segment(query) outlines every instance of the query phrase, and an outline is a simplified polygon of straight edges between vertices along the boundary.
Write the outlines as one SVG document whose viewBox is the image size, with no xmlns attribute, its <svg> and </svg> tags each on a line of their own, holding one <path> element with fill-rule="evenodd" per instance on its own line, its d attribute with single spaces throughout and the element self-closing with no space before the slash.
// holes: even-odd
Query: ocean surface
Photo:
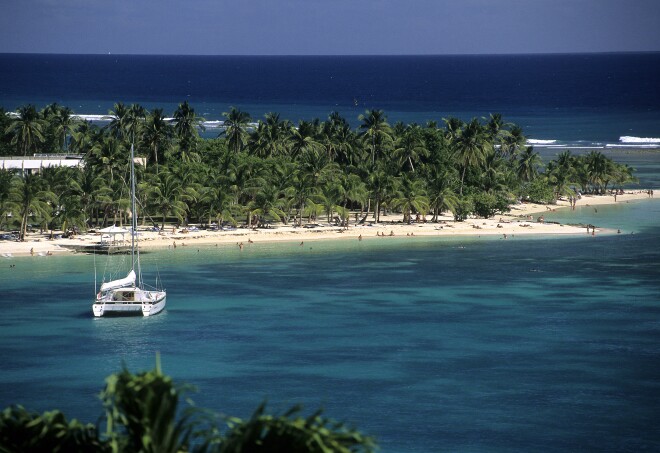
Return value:
<svg viewBox="0 0 660 453">
<path fill-rule="evenodd" d="M 480 56 L 264 57 L 71 55 L 0 54 L 0 105 L 9 111 L 28 103 L 44 106 L 53 102 L 68 106 L 81 115 L 105 115 L 115 102 L 139 103 L 149 108 L 160 107 L 171 114 L 186 99 L 213 126 L 232 105 L 250 113 L 255 121 L 271 110 L 290 120 L 326 118 L 331 111 L 338 111 L 354 125 L 359 125 L 358 115 L 369 109 L 384 109 L 391 123 L 398 121 L 424 123 L 431 120 L 442 124 L 442 118 L 454 116 L 464 119 L 487 117 L 491 113 L 501 113 L 505 120 L 519 124 L 534 144 L 540 147 L 579 149 L 585 147 L 618 148 L 643 147 L 660 148 L 660 53 Z M 211 127 L 204 136 L 217 136 L 219 129 Z"/>
<path fill-rule="evenodd" d="M 245 418 L 265 399 L 276 413 L 300 402 L 310 411 L 322 406 L 328 416 L 343 420 L 376 437 L 384 452 L 543 451 L 659 451 L 660 443 L 657 419 L 660 410 L 660 200 L 653 200 L 546 214 L 547 219 L 622 229 L 621 234 L 551 238 L 375 238 L 297 243 L 252 244 L 241 252 L 234 246 L 181 247 L 143 254 L 143 267 L 153 281 L 157 268 L 168 289 L 167 311 L 152 318 L 92 318 L 95 263 L 100 276 L 107 262 L 99 256 L 5 257 L 0 263 L 0 408 L 18 402 L 37 412 L 58 407 L 72 417 L 93 422 L 103 413 L 97 396 L 106 376 L 125 365 L 132 371 L 151 369 L 160 351 L 165 373 L 199 388 L 192 396 L 198 405 Z"/>
<path fill-rule="evenodd" d="M 366 237 L 359 241 L 252 244 L 241 252 L 234 246 L 183 247 L 142 254 L 147 280 L 155 280 L 156 268 L 168 290 L 167 311 L 152 318 L 92 318 L 95 266 L 99 275 L 121 263 L 98 256 L 0 257 L 0 408 L 19 402 L 35 412 L 58 408 L 70 416 L 94 423 L 103 412 L 98 397 L 105 377 L 125 365 L 132 371 L 151 369 L 160 351 L 165 373 L 199 388 L 192 397 L 199 406 L 246 418 L 265 398 L 275 413 L 302 402 L 310 413 L 317 408 L 376 437 L 384 452 L 561 451 L 660 451 L 660 254 L 660 201 L 652 200 L 545 213 L 546 221 L 593 224 L 622 232 L 592 236 L 429 239 Z M 530 139 L 557 141 L 536 144 L 546 161 L 562 150 L 600 146 L 616 160 L 636 167 L 640 188 L 660 186 L 660 152 L 652 137 L 660 137 L 659 54 L 475 57 L 293 57 L 277 58 L 0 55 L 0 105 L 9 111 L 20 105 L 57 102 L 85 115 L 104 114 L 116 100 L 172 110 L 186 99 L 208 120 L 217 120 L 233 104 L 258 118 L 272 110 L 291 120 L 321 118 L 336 109 L 354 123 L 365 108 L 385 108 L 391 122 L 439 120 L 453 114 L 467 119 L 497 112 L 522 125 Z"/>
</svg>

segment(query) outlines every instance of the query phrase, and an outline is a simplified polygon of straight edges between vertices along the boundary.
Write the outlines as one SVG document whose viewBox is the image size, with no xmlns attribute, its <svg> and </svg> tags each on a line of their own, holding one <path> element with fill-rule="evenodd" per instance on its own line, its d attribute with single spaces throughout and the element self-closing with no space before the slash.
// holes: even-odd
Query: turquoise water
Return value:
<svg viewBox="0 0 660 453">
<path fill-rule="evenodd" d="M 201 406 L 245 418 L 266 398 L 274 411 L 302 402 L 310 412 L 321 405 L 329 416 L 344 420 L 375 436 L 386 452 L 471 451 L 635 451 L 660 449 L 657 415 L 660 411 L 660 203 L 656 200 L 598 208 L 598 226 L 623 229 L 623 234 L 553 238 L 467 238 L 451 239 L 391 238 L 279 244 L 252 244 L 241 252 L 234 246 L 181 247 L 142 255 L 145 269 L 158 268 L 168 290 L 168 309 L 157 317 L 92 319 L 93 256 L 13 258 L 0 261 L 0 407 L 19 402 L 34 410 L 60 408 L 71 416 L 94 422 L 102 412 L 97 396 L 105 377 L 125 364 L 133 371 L 152 368 L 157 350 L 161 352 L 164 371 L 199 388 L 193 399 Z M 590 219 L 591 212 L 555 212 L 577 223 Z"/>
</svg>

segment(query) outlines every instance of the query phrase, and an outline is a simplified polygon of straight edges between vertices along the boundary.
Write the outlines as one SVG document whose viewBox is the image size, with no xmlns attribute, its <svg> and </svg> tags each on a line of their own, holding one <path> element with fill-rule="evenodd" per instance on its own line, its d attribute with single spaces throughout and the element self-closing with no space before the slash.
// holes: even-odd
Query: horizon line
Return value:
<svg viewBox="0 0 660 453">
<path fill-rule="evenodd" d="M 0 55 L 40 55 L 63 56 L 131 56 L 140 57 L 151 56 L 174 57 L 263 57 L 271 58 L 284 57 L 303 57 L 307 58 L 312 57 L 486 57 L 490 56 L 494 57 L 501 56 L 555 56 L 578 55 L 605 55 L 638 54 L 660 54 L 660 50 L 632 50 L 628 51 L 589 51 L 567 52 L 525 52 L 479 53 L 441 53 L 435 54 L 431 53 L 389 54 L 372 53 L 358 54 L 187 54 L 165 53 L 114 53 L 110 52 L 104 53 L 70 53 L 48 52 L 0 52 Z"/>
</svg>

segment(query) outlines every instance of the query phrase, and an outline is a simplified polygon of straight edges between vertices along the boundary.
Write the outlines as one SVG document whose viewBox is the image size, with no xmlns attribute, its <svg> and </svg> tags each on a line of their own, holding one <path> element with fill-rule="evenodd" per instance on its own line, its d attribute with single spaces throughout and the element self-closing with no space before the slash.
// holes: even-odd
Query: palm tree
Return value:
<svg viewBox="0 0 660 453">
<path fill-rule="evenodd" d="M 380 220 L 380 212 L 383 204 L 391 194 L 395 193 L 394 188 L 396 183 L 395 178 L 389 173 L 385 169 L 383 165 L 379 165 L 372 168 L 365 182 L 370 195 L 370 199 L 373 199 L 374 203 L 373 211 L 374 219 L 377 224 Z"/>
<path fill-rule="evenodd" d="M 225 135 L 227 139 L 230 148 L 236 153 L 240 152 L 246 144 L 248 136 L 247 129 L 251 120 L 250 115 L 232 106 L 229 112 L 222 112 L 225 119 L 223 124 L 224 129 L 219 135 Z"/>
<path fill-rule="evenodd" d="M 44 139 L 43 131 L 44 123 L 34 105 L 28 105 L 19 108 L 17 117 L 12 122 L 5 132 L 14 135 L 10 143 L 17 146 L 17 151 L 24 156 L 27 156 L 28 152 L 34 153 L 38 145 L 42 143 Z"/>
<path fill-rule="evenodd" d="M 401 209 L 404 216 L 403 221 L 409 224 L 411 223 L 412 213 L 415 212 L 425 215 L 428 211 L 429 207 L 429 200 L 426 194 L 425 186 L 423 180 L 415 179 L 408 175 L 404 175 L 400 180 L 399 186 L 395 196 L 392 201 L 392 206 L 397 209 Z"/>
<path fill-rule="evenodd" d="M 295 159 L 307 150 L 312 150 L 316 151 L 322 148 L 321 144 L 317 141 L 318 131 L 315 124 L 307 121 L 301 120 L 296 128 L 292 126 L 289 129 L 289 140 L 287 141 L 289 146 L 289 155 Z"/>
<path fill-rule="evenodd" d="M 128 138 L 128 134 L 130 117 L 129 110 L 122 102 L 114 103 L 113 109 L 109 111 L 107 116 L 103 118 L 110 120 L 109 124 L 106 127 L 115 138 L 122 139 Z"/>
<path fill-rule="evenodd" d="M 68 145 L 67 137 L 76 123 L 72 116 L 72 111 L 67 107 L 59 107 L 51 119 L 53 125 L 56 133 L 61 139 L 61 148 L 67 151 Z"/>
<path fill-rule="evenodd" d="M 371 160 L 374 164 L 376 160 L 383 153 L 385 148 L 393 143 L 392 134 L 392 130 L 383 111 L 381 110 L 369 110 L 357 118 L 363 123 L 360 125 L 362 141 L 369 146 L 371 150 Z"/>
<path fill-rule="evenodd" d="M 463 121 L 455 117 L 451 117 L 449 118 L 443 118 L 443 122 L 445 123 L 446 130 L 445 134 L 446 138 L 450 143 L 454 143 L 458 139 L 465 124 Z"/>
<path fill-rule="evenodd" d="M 180 104 L 174 114 L 174 130 L 179 142 L 180 152 L 183 160 L 188 160 L 196 151 L 196 142 L 199 135 L 198 130 L 205 130 L 203 124 L 204 118 L 197 116 L 193 108 L 186 101 Z"/>
<path fill-rule="evenodd" d="M 108 136 L 101 141 L 97 142 L 93 145 L 87 158 L 87 160 L 93 170 L 104 173 L 109 185 L 112 186 L 115 181 L 115 177 L 126 163 L 125 155 L 126 150 L 120 141 L 112 136 Z"/>
<path fill-rule="evenodd" d="M 575 166 L 575 160 L 569 149 L 559 154 L 556 159 L 549 162 L 547 166 L 546 173 L 550 182 L 554 185 L 555 199 L 562 195 L 572 194 L 569 185 L 576 183 L 577 178 L 577 174 Z"/>
<path fill-rule="evenodd" d="M 142 126 L 147 116 L 147 110 L 142 106 L 138 104 L 133 104 L 129 107 L 127 116 L 126 127 L 127 137 L 130 144 L 135 144 L 138 137 L 140 133 L 140 129 Z"/>
<path fill-rule="evenodd" d="M 313 200 L 324 207 L 328 223 L 332 223 L 332 217 L 334 212 L 342 208 L 338 205 L 341 203 L 343 197 L 341 185 L 335 180 L 331 178 L 327 178 L 321 184 L 313 198 Z"/>
<path fill-rule="evenodd" d="M 321 144 L 325 147 L 329 161 L 335 161 L 344 164 L 354 164 L 354 157 L 355 149 L 359 147 L 356 143 L 356 135 L 353 131 L 348 123 L 339 116 L 340 120 L 331 115 L 331 121 L 324 123 L 321 141 Z"/>
<path fill-rule="evenodd" d="M 449 187 L 445 187 L 439 192 L 435 193 L 431 201 L 431 205 L 434 210 L 434 215 L 433 220 L 437 221 L 438 216 L 443 212 L 448 211 L 455 212 L 459 205 L 460 199 L 456 193 Z"/>
<path fill-rule="evenodd" d="M 524 135 L 521 127 L 514 125 L 506 133 L 502 138 L 500 142 L 499 154 L 504 157 L 508 157 L 513 160 L 515 159 L 520 152 L 526 148 L 527 139 Z"/>
<path fill-rule="evenodd" d="M 415 168 L 413 162 L 418 160 L 423 157 L 428 157 L 429 153 L 425 146 L 421 129 L 418 125 L 414 124 L 412 126 L 406 127 L 401 135 L 399 135 L 396 143 L 396 147 L 393 155 L 398 156 L 400 163 L 408 163 L 412 172 L 415 173 Z"/>
<path fill-rule="evenodd" d="M 593 187 L 595 192 L 602 192 L 606 180 L 609 179 L 608 175 L 609 159 L 602 153 L 598 151 L 592 151 L 586 155 L 584 159 L 586 164 L 587 176 L 589 181 Z"/>
<path fill-rule="evenodd" d="M 82 208 L 82 188 L 80 184 L 84 173 L 79 168 L 61 167 L 56 168 L 47 168 L 42 170 L 42 176 L 46 181 L 49 188 L 56 196 L 53 206 L 53 217 L 51 218 L 50 227 L 51 232 L 58 223 L 62 230 L 66 231 L 69 226 L 72 226 L 80 228 L 84 227 L 85 221 L 84 211 Z"/>
<path fill-rule="evenodd" d="M 277 221 L 280 221 L 287 215 L 282 208 L 279 190 L 270 184 L 264 184 L 255 195 L 254 200 L 251 201 L 248 206 L 249 213 L 251 217 L 258 216 L 262 221 L 270 217 Z"/>
<path fill-rule="evenodd" d="M 468 169 L 482 165 L 485 160 L 488 153 L 492 148 L 492 143 L 487 140 L 482 126 L 476 118 L 467 123 L 456 138 L 454 144 L 454 155 L 460 167 L 462 167 L 460 194 L 463 195 L 463 189 L 465 176 Z"/>
<path fill-rule="evenodd" d="M 186 192 L 177 177 L 167 170 L 162 170 L 149 187 L 148 192 L 150 203 L 154 208 L 158 212 L 162 215 L 161 229 L 164 229 L 166 220 L 169 215 L 176 217 L 181 222 L 183 222 L 187 211 L 187 207 L 186 203 L 191 197 Z"/>
<path fill-rule="evenodd" d="M 56 196 L 48 187 L 43 177 L 37 174 L 26 174 L 23 176 L 15 176 L 12 181 L 7 204 L 13 213 L 17 214 L 21 220 L 19 239 L 24 242 L 30 215 L 40 221 L 47 222 L 51 219 L 52 204 L 56 203 Z"/>
<path fill-rule="evenodd" d="M 78 123 L 71 132 L 71 139 L 69 144 L 69 148 L 72 152 L 76 152 L 80 154 L 86 154 L 90 149 L 95 137 L 95 133 L 100 130 L 89 121 L 83 121 Z"/>
<path fill-rule="evenodd" d="M 11 211 L 9 210 L 7 205 L 9 198 L 10 191 L 12 184 L 13 175 L 10 170 L 0 169 L 0 230 L 4 229 L 3 228 L 3 224 L 6 222 Z"/>
<path fill-rule="evenodd" d="M 159 162 L 164 162 L 164 151 L 169 144 L 173 134 L 172 128 L 164 116 L 162 109 L 154 109 L 147 119 L 142 132 L 141 139 L 142 144 L 149 150 L 149 154 L 156 164 L 156 173 L 159 173 Z"/>
<path fill-rule="evenodd" d="M 532 146 L 529 146 L 520 157 L 517 166 L 517 174 L 521 181 L 526 182 L 531 182 L 538 174 L 538 167 L 541 161 L 540 156 L 534 151 Z"/>
<path fill-rule="evenodd" d="M 265 115 L 265 121 L 259 121 L 255 130 L 250 134 L 249 143 L 250 152 L 255 155 L 261 157 L 269 157 L 283 154 L 288 150 L 289 146 L 290 133 L 289 128 L 291 127 L 289 123 L 285 121 L 281 121 L 279 114 L 270 112 Z"/>
<path fill-rule="evenodd" d="M 219 225 L 224 221 L 228 221 L 236 223 L 231 210 L 235 202 L 228 186 L 229 182 L 228 178 L 217 169 L 209 169 L 204 178 L 204 182 L 198 190 L 198 200 L 204 207 L 205 212 L 209 224 L 215 219 Z"/>
<path fill-rule="evenodd" d="M 504 160 L 495 153 L 489 153 L 485 160 L 483 171 L 481 175 L 481 186 L 482 190 L 488 193 L 493 194 L 507 191 L 507 178 L 511 173 L 506 165 Z"/>
</svg>

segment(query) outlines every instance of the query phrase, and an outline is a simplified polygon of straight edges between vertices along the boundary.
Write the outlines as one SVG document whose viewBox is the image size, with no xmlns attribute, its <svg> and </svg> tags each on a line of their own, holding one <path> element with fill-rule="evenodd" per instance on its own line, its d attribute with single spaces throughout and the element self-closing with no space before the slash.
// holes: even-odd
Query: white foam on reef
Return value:
<svg viewBox="0 0 660 453">
<path fill-rule="evenodd" d="M 552 140 L 532 139 L 528 139 L 527 142 L 528 145 L 549 145 L 554 144 L 558 141 L 556 140 Z"/>
<path fill-rule="evenodd" d="M 621 136 L 618 140 L 622 143 L 653 143 L 660 144 L 660 138 L 648 138 L 629 136 Z"/>
<path fill-rule="evenodd" d="M 633 143 L 619 144 L 606 144 L 606 148 L 621 148 L 642 149 L 655 149 L 660 148 L 660 142 L 655 143 L 641 142 L 631 142 Z"/>
<path fill-rule="evenodd" d="M 93 122 L 102 122 L 111 121 L 114 117 L 113 115 L 87 114 L 72 114 L 71 117 L 76 119 Z"/>
</svg>

